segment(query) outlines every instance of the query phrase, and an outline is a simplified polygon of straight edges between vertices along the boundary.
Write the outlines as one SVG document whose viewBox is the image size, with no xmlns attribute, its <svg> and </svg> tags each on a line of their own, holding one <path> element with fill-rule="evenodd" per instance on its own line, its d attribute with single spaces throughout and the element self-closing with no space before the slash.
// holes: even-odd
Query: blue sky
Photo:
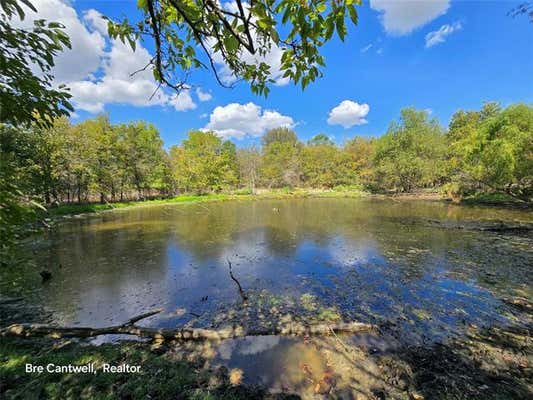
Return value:
<svg viewBox="0 0 533 400">
<path fill-rule="evenodd" d="M 456 109 L 477 109 L 485 100 L 498 101 L 505 105 L 514 102 L 533 103 L 533 26 L 526 17 L 513 18 L 506 13 L 521 1 L 378 0 L 366 1 L 359 8 L 359 25 L 350 28 L 345 43 L 335 39 L 323 48 L 327 63 L 323 77 L 303 91 L 291 84 L 273 86 L 268 98 L 253 95 L 244 81 L 231 90 L 219 87 L 209 72 L 195 71 L 188 80 L 195 88 L 178 99 L 170 92 L 162 93 L 159 99 L 148 101 L 152 86 L 149 74 L 130 78 L 127 73 L 149 56 L 153 48 L 151 43 L 141 43 L 141 50 L 133 54 L 126 48 L 108 39 L 98 16 L 102 14 L 118 20 L 124 15 L 133 20 L 139 16 L 134 1 L 78 1 L 63 4 L 58 0 L 35 0 L 39 16 L 64 22 L 73 41 L 73 49 L 58 61 L 57 79 L 72 87 L 76 109 L 75 122 L 105 111 L 114 123 L 143 120 L 156 124 L 167 146 L 181 142 L 189 129 L 211 127 L 241 146 L 257 140 L 262 132 L 278 122 L 291 124 L 303 141 L 322 131 L 340 143 L 356 135 L 376 136 L 384 133 L 392 120 L 398 118 L 401 107 L 410 106 L 428 110 L 445 126 Z M 210 95 L 199 98 L 196 88 Z M 232 123 L 237 129 L 227 129 Z"/>
</svg>

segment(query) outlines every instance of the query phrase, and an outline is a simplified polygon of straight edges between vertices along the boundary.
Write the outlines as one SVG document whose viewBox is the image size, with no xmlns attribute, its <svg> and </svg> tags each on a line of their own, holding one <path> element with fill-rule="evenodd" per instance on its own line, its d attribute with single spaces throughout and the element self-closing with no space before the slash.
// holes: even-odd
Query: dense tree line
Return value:
<svg viewBox="0 0 533 400">
<path fill-rule="evenodd" d="M 318 134 L 306 143 L 299 140 L 295 132 L 287 128 L 272 129 L 263 136 L 261 146 L 238 148 L 230 141 L 225 141 L 212 132 L 199 130 L 191 131 L 181 145 L 172 146 L 167 153 L 156 127 L 142 122 L 112 125 L 105 115 L 73 125 L 64 117 L 56 119 L 50 128 L 36 126 L 26 129 L 15 129 L 5 125 L 1 130 L 2 153 L 11 176 L 28 197 L 47 204 L 64 202 L 113 201 L 171 195 L 181 193 L 202 193 L 224 191 L 244 188 L 253 193 L 257 188 L 309 187 L 326 189 L 355 186 L 366 190 L 382 192 L 410 192 L 426 188 L 444 188 L 454 197 L 459 198 L 470 194 L 492 192 L 503 193 L 528 202 L 532 198 L 533 144 L 533 107 L 518 103 L 502 110 L 497 103 L 486 103 L 480 111 L 459 111 L 453 115 L 448 131 L 444 129 L 425 112 L 409 108 L 402 110 L 400 120 L 392 123 L 385 134 L 377 138 L 356 137 L 338 146 L 326 134 Z"/>
<path fill-rule="evenodd" d="M 168 166 L 168 157 L 162 147 L 163 143 L 156 128 L 152 125 L 141 122 L 116 125 L 111 125 L 106 116 L 101 116 L 73 125 L 64 117 L 56 119 L 50 128 L 33 127 L 25 129 L 17 129 L 7 126 L 0 127 L 0 136 L 3 158 L 3 168 L 8 169 L 11 178 L 17 182 L 19 189 L 30 197 L 45 204 L 68 202 L 85 202 L 97 200 L 101 202 L 122 200 L 134 197 L 140 200 L 151 195 L 155 190 L 159 194 L 169 194 L 172 188 Z"/>
</svg>

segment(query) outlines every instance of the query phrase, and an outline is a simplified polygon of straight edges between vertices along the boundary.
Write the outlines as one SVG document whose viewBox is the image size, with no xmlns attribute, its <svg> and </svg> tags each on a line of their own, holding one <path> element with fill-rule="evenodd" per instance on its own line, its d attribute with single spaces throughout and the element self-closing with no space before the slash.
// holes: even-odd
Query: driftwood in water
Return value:
<svg viewBox="0 0 533 400">
<path fill-rule="evenodd" d="M 240 283 L 234 276 L 232 272 L 232 265 L 230 261 L 228 260 L 227 260 L 229 267 L 229 273 L 232 280 L 237 284 L 239 292 L 243 302 L 245 304 L 248 299 L 248 298 L 242 287 Z"/>
<path fill-rule="evenodd" d="M 328 335 L 332 333 L 355 333 L 368 332 L 377 330 L 374 325 L 356 322 L 346 323 L 319 324 L 305 325 L 294 323 L 279 327 L 272 327 L 247 330 L 241 327 L 235 327 L 216 330 L 197 328 L 154 328 L 135 326 L 135 322 L 163 311 L 159 309 L 142 314 L 129 320 L 121 325 L 100 328 L 82 327 L 59 327 L 51 325 L 33 324 L 16 324 L 0 329 L 0 336 L 65 338 L 70 337 L 85 338 L 108 334 L 123 334 L 160 340 L 174 340 L 178 341 L 193 340 L 219 340 L 247 336 L 276 335 Z"/>
<path fill-rule="evenodd" d="M 513 306 L 523 312 L 527 312 L 528 313 L 533 314 L 533 302 L 529 301 L 528 299 L 521 297 L 503 297 L 502 301 L 512 306 Z"/>
</svg>

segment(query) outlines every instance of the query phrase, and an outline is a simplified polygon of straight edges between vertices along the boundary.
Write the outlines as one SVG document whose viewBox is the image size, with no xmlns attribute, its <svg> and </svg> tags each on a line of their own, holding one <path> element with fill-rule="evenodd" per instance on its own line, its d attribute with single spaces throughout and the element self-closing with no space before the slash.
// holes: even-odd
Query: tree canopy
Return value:
<svg viewBox="0 0 533 400">
<path fill-rule="evenodd" d="M 491 190 L 510 195 L 527 201 L 533 197 L 533 108 L 524 104 L 516 104 L 502 110 L 497 103 L 486 103 L 480 111 L 458 111 L 452 118 L 448 135 L 450 154 L 449 160 L 451 181 L 453 185 L 453 190 L 462 194 L 468 194 L 485 187 Z"/>
<path fill-rule="evenodd" d="M 11 195 L 48 204 L 69 202 L 110 201 L 145 198 L 191 192 L 202 193 L 242 189 L 255 193 L 256 187 L 271 188 L 297 187 L 326 188 L 353 186 L 379 192 L 409 192 L 430 188 L 434 190 L 444 188 L 451 194 L 459 197 L 485 193 L 503 193 L 525 201 L 532 201 L 533 189 L 533 106 L 517 104 L 502 109 L 497 103 L 487 103 L 478 111 L 459 111 L 454 114 L 447 131 L 425 112 L 410 108 L 402 110 L 400 120 L 391 124 L 385 135 L 375 138 L 356 137 L 338 145 L 321 133 L 306 143 L 301 142 L 295 132 L 288 128 L 273 129 L 264 135 L 261 146 L 241 148 L 209 131 L 191 130 L 183 142 L 166 150 L 156 128 L 142 121 L 123 124 L 111 124 L 108 117 L 103 115 L 72 125 L 66 117 L 57 118 L 49 128 L 34 126 L 24 129 L 3 125 L 0 130 L 3 184 L 17 183 L 19 189 Z"/>
<path fill-rule="evenodd" d="M 216 191 L 236 185 L 237 181 L 237 158 L 235 145 L 231 142 L 227 141 L 222 141 L 217 135 L 212 132 L 196 131 L 191 131 L 181 147 L 177 146 L 173 146 L 170 150 L 171 163 L 174 173 L 174 177 L 178 188 L 183 191 L 192 191 L 201 193 L 212 190 Z"/>
<path fill-rule="evenodd" d="M 412 108 L 406 108 L 401 111 L 401 117 L 399 122 L 393 122 L 386 134 L 377 140 L 374 161 L 376 169 L 376 177 L 381 186 L 388 188 L 397 188 L 407 193 L 417 187 L 434 184 L 439 178 L 440 170 L 439 165 L 445 152 L 443 131 L 436 120 L 430 120 L 427 111 L 418 111 Z"/>
<path fill-rule="evenodd" d="M 36 123 L 49 126 L 54 118 L 63 115 L 68 115 L 73 109 L 69 102 L 70 94 L 64 86 L 54 87 L 51 71 L 54 65 L 54 59 L 64 48 L 70 48 L 70 42 L 61 24 L 54 22 L 47 22 L 41 19 L 35 20 L 31 29 L 16 28 L 12 23 L 13 18 L 17 16 L 22 21 L 25 17 L 24 7 L 37 11 L 29 0 L 1 0 L 0 5 L 0 75 L 0 122 L 17 126 L 26 125 Z"/>
<path fill-rule="evenodd" d="M 273 143 L 277 142 L 281 142 L 295 144 L 298 140 L 296 133 L 292 129 L 285 127 L 280 127 L 278 128 L 271 129 L 264 134 L 262 138 L 262 143 L 264 147 L 266 147 Z"/>
<path fill-rule="evenodd" d="M 221 78 L 216 63 L 223 63 L 235 79 L 249 82 L 252 92 L 265 95 L 269 93 L 269 85 L 274 82 L 271 76 L 271 66 L 264 57 L 276 46 L 282 51 L 280 71 L 283 77 L 304 88 L 322 74 L 321 68 L 325 66 L 325 60 L 320 48 L 336 34 L 342 41 L 347 33 L 347 20 L 356 25 L 358 18 L 355 6 L 360 4 L 360 0 L 342 0 L 338 1 L 316 0 L 301 1 L 287 0 L 254 0 L 223 3 L 215 0 L 138 0 L 137 5 L 143 16 L 137 21 L 124 20 L 117 22 L 109 20 L 109 34 L 130 44 L 135 50 L 137 40 L 150 40 L 155 48 L 155 55 L 146 67 L 150 67 L 156 80 L 163 84 L 178 90 L 187 86 L 186 78 L 190 71 L 197 68 L 210 69 L 221 85 L 228 86 L 228 82 Z"/>
</svg>

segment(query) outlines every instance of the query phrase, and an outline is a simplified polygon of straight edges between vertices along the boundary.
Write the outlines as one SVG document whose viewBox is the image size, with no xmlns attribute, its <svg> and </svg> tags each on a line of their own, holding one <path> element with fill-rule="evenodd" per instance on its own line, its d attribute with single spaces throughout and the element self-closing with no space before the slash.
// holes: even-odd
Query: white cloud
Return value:
<svg viewBox="0 0 533 400">
<path fill-rule="evenodd" d="M 360 51 L 361 53 L 365 53 L 374 46 L 373 45 L 372 43 L 370 44 L 369 44 L 361 49 Z"/>
<path fill-rule="evenodd" d="M 208 101 L 212 99 L 212 97 L 211 93 L 207 92 L 204 92 L 201 88 L 197 88 L 196 91 L 199 101 L 203 102 Z"/>
<path fill-rule="evenodd" d="M 70 82 L 68 85 L 71 89 L 73 100 L 77 108 L 93 113 L 103 112 L 105 104 L 128 104 L 136 106 L 162 105 L 167 103 L 167 99 L 165 95 L 156 96 L 150 101 L 150 97 L 155 90 L 154 83 L 146 80 L 138 80 L 130 82 L 121 79 L 117 79 L 110 77 L 104 77 L 103 79 L 95 82 L 91 81 L 80 81 Z"/>
<path fill-rule="evenodd" d="M 344 100 L 330 111 L 327 122 L 331 125 L 340 125 L 345 128 L 349 128 L 355 125 L 360 125 L 368 123 L 365 118 L 371 108 L 366 103 L 362 104 L 348 100 Z"/>
<path fill-rule="evenodd" d="M 177 111 L 185 111 L 195 109 L 196 105 L 192 99 L 191 95 L 189 90 L 182 90 L 179 94 L 175 94 L 170 97 L 169 102 Z"/>
<path fill-rule="evenodd" d="M 462 29 L 462 25 L 460 22 L 456 22 L 452 25 L 448 24 L 442 25 L 438 30 L 430 32 L 425 36 L 425 48 L 429 48 L 440 43 L 445 42 L 447 37 L 453 33 Z"/>
<path fill-rule="evenodd" d="M 450 5 L 450 0 L 370 0 L 370 4 L 371 8 L 380 12 L 380 19 L 387 33 L 395 35 L 405 35 L 426 24 L 446 12 Z"/>
<path fill-rule="evenodd" d="M 26 17 L 23 21 L 15 24 L 24 27 L 28 27 L 32 25 L 34 20 L 39 19 L 61 22 L 65 27 L 65 31 L 68 35 L 70 39 L 72 48 L 61 53 L 56 57 L 53 73 L 57 82 L 66 82 L 79 79 L 86 79 L 99 68 L 101 59 L 105 53 L 106 42 L 104 36 L 96 30 L 92 31 L 79 19 L 75 10 L 67 4 L 59 0 L 33 0 L 32 3 L 39 12 L 36 13 L 26 8 Z"/>
<path fill-rule="evenodd" d="M 84 19 L 89 25 L 92 29 L 97 31 L 106 37 L 108 33 L 107 27 L 108 29 L 107 21 L 103 17 L 98 11 L 93 9 L 89 9 L 84 12 Z"/>
<path fill-rule="evenodd" d="M 290 127 L 296 125 L 291 117 L 283 115 L 276 111 L 270 110 L 262 110 L 261 107 L 251 102 L 246 104 L 232 103 L 222 106 L 218 106 L 212 112 L 208 123 L 204 129 L 214 131 L 220 136 L 226 138 L 233 137 L 238 138 L 242 138 L 248 135 L 255 137 L 260 136 L 270 129 L 283 126 Z"/>
<path fill-rule="evenodd" d="M 106 104 L 128 104 L 141 107 L 156 105 L 170 105 L 180 112 L 194 108 L 190 94 L 182 92 L 179 96 L 168 95 L 160 91 L 152 98 L 157 89 L 157 84 L 152 77 L 150 69 L 142 70 L 149 62 L 152 56 L 138 42 L 135 53 L 119 40 L 110 40 L 111 48 L 101 60 L 101 68 L 104 74 L 98 79 L 75 81 L 68 82 L 73 98 L 76 107 L 92 113 L 103 112 Z M 126 67 L 124 60 L 128 60 Z"/>
<path fill-rule="evenodd" d="M 71 89 L 72 101 L 76 109 L 96 113 L 104 111 L 106 104 L 126 104 L 141 107 L 157 105 L 174 107 L 178 111 L 185 111 L 197 108 L 188 90 L 184 90 L 178 94 L 168 93 L 161 89 L 156 93 L 158 86 L 153 77 L 150 67 L 145 68 L 152 58 L 151 54 L 138 42 L 135 52 L 119 40 L 110 39 L 107 34 L 107 23 L 99 12 L 93 9 L 85 10 L 81 19 L 68 2 L 60 0 L 32 0 L 39 13 L 28 13 L 27 19 L 19 24 L 29 26 L 32 21 L 38 18 L 61 22 L 70 38 L 72 49 L 61 53 L 58 57 L 53 71 L 56 83 L 65 83 Z"/>
</svg>

